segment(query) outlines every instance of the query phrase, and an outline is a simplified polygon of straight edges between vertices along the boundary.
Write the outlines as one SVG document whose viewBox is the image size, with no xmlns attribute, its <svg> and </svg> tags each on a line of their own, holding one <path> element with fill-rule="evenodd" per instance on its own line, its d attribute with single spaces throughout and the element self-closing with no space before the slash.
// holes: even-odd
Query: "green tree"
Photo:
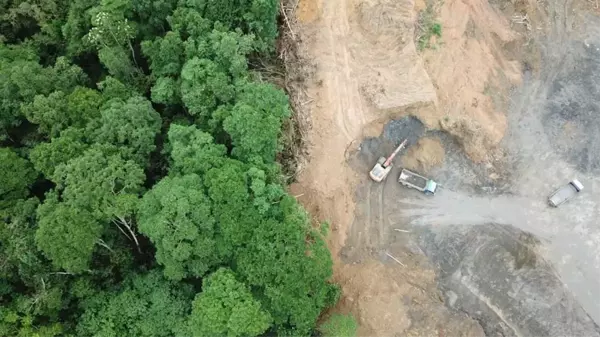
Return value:
<svg viewBox="0 0 600 337">
<path fill-rule="evenodd" d="M 261 221 L 261 215 L 252 207 L 248 190 L 248 181 L 245 170 L 246 168 L 244 164 L 238 161 L 231 159 L 227 159 L 223 166 L 211 169 L 205 174 L 204 183 L 206 187 L 208 195 L 213 203 L 213 213 L 219 221 L 219 230 L 223 244 L 223 248 L 221 248 L 222 255 L 230 257 L 233 253 L 232 247 L 239 247 L 247 243 L 250 239 L 256 224 Z"/>
<path fill-rule="evenodd" d="M 113 76 L 121 81 L 135 85 L 143 85 L 143 75 L 128 56 L 127 50 L 121 46 L 111 46 L 109 47 L 103 47 L 99 49 L 98 54 L 99 60 L 106 68 L 111 76 Z"/>
<path fill-rule="evenodd" d="M 105 101 L 109 101 L 113 99 L 117 99 L 126 100 L 133 97 L 139 96 L 135 88 L 122 82 L 114 77 L 108 76 L 97 85 L 102 92 L 102 96 Z"/>
<path fill-rule="evenodd" d="M 215 24 L 214 29 L 200 38 L 190 38 L 185 42 L 186 48 L 186 53 L 188 58 L 197 57 L 214 61 L 222 72 L 226 73 L 235 79 L 244 77 L 247 73 L 248 66 L 246 57 L 252 50 L 252 45 L 254 38 L 252 35 L 245 35 L 239 30 L 233 31 L 229 31 L 219 24 Z"/>
<path fill-rule="evenodd" d="M 30 159 L 36 169 L 43 174 L 47 178 L 56 182 L 54 175 L 55 168 L 65 164 L 70 160 L 79 156 L 88 148 L 87 144 L 83 143 L 84 135 L 84 131 L 80 129 L 69 128 L 69 129 L 62 131 L 59 137 L 52 138 L 50 142 L 39 143 L 29 153 Z"/>
<path fill-rule="evenodd" d="M 184 65 L 181 72 L 181 89 L 182 99 L 192 115 L 200 117 L 203 122 L 208 121 L 214 111 L 219 105 L 232 102 L 235 97 L 236 81 L 247 76 L 247 63 L 246 56 L 251 50 L 252 37 L 244 35 L 240 32 L 230 32 L 217 25 L 209 34 L 196 38 L 189 38 L 185 43 L 187 61 Z"/>
<path fill-rule="evenodd" d="M 13 336 L 20 337 L 41 336 L 50 337 L 57 336 L 61 336 L 63 332 L 63 328 L 61 324 L 57 322 L 51 323 L 36 322 L 35 317 L 30 314 L 24 313 L 17 307 L 5 305 L 7 306 L 0 307 L 0 316 L 4 318 L 3 322 L 0 322 L 0 333 L 4 336 Z M 25 301 L 28 299 L 19 295 L 19 300 Z"/>
<path fill-rule="evenodd" d="M 0 3 L 0 30 L 5 39 L 14 42 L 20 39 L 35 37 L 42 38 L 49 41 L 49 38 L 56 44 L 60 42 L 60 35 L 55 24 L 55 22 L 65 16 L 65 12 L 68 7 L 68 2 L 63 0 L 43 1 L 21 1 L 5 0 Z"/>
<path fill-rule="evenodd" d="M 153 242 L 156 248 L 156 260 L 165 267 L 164 272 L 169 279 L 178 280 L 187 277 L 201 277 L 207 272 L 209 268 L 221 262 L 216 249 L 216 237 L 215 220 L 212 214 L 210 201 L 204 193 L 202 187 L 202 181 L 198 175 L 188 175 L 181 177 L 165 177 L 148 192 L 144 196 L 139 209 L 138 216 L 139 230 Z"/>
<path fill-rule="evenodd" d="M 50 79 L 52 82 L 51 91 L 57 90 L 58 91 L 62 91 L 66 93 L 71 93 L 77 86 L 89 84 L 89 79 L 86 73 L 78 66 L 73 64 L 65 57 L 62 56 L 57 58 L 53 68 L 47 68 Z"/>
<path fill-rule="evenodd" d="M 26 118 L 31 122 L 39 126 L 38 132 L 55 137 L 63 130 L 71 126 L 80 128 L 85 126 L 88 121 L 99 116 L 98 108 L 103 100 L 97 91 L 78 86 L 73 92 L 68 95 L 61 91 L 57 91 L 53 92 L 47 96 L 41 95 L 36 95 L 33 102 L 21 105 L 21 110 Z"/>
<path fill-rule="evenodd" d="M 108 143 L 117 146 L 127 157 L 144 166 L 148 163 L 148 156 L 155 148 L 155 140 L 156 136 L 160 130 L 161 122 L 160 116 L 153 108 L 151 104 L 147 99 L 138 96 L 130 98 L 126 101 L 114 99 L 105 104 L 102 109 L 99 125 L 91 124 L 93 134 L 96 141 L 100 143 Z"/>
<path fill-rule="evenodd" d="M 171 14 L 176 7 L 178 2 L 177 0 L 165 0 L 161 1 L 145 0 L 132 0 L 132 7 L 135 14 L 136 20 L 140 26 L 139 29 L 142 35 L 148 37 L 156 36 L 164 33 L 167 21 L 167 17 Z"/>
<path fill-rule="evenodd" d="M 280 215 L 257 223 L 252 236 L 244 247 L 239 249 L 235 263 L 237 272 L 243 276 L 248 285 L 261 289 L 265 297 L 264 304 L 273 317 L 279 335 L 288 335 L 292 333 L 288 328 L 292 327 L 296 334 L 308 334 L 314 327 L 317 319 L 323 309 L 335 303 L 338 290 L 335 286 L 326 283 L 332 275 L 332 261 L 328 250 L 320 235 L 309 228 L 306 213 L 297 204 L 293 197 L 286 196 L 280 202 Z"/>
<path fill-rule="evenodd" d="M 67 113 L 71 122 L 71 125 L 77 127 L 84 127 L 86 123 L 95 118 L 99 117 L 99 109 L 103 101 L 103 97 L 98 91 L 84 87 L 78 86 L 67 96 Z"/>
<path fill-rule="evenodd" d="M 181 98 L 180 87 L 180 81 L 174 79 L 170 77 L 159 77 L 154 85 L 151 89 L 151 97 L 153 102 L 165 104 L 176 104 L 180 103 Z"/>
<path fill-rule="evenodd" d="M 273 50 L 274 41 L 277 36 L 277 18 L 279 10 L 279 2 L 272 0 L 224 0 L 216 2 L 204 1 L 188 2 L 191 8 L 199 12 L 202 17 L 214 22 L 218 21 L 223 24 L 228 29 L 233 30 L 237 28 L 243 29 L 246 33 L 255 35 L 258 39 L 253 43 L 253 47 L 260 51 L 268 51 Z"/>
<path fill-rule="evenodd" d="M 73 273 L 77 273 L 87 270 L 96 244 L 102 232 L 102 227 L 87 210 L 73 207 L 59 201 L 57 193 L 50 193 L 46 195 L 46 200 L 38 208 L 38 228 L 35 235 L 35 239 L 38 246 L 53 263 L 57 267 Z"/>
<path fill-rule="evenodd" d="M 68 116 L 66 113 L 67 107 L 66 94 L 60 91 L 56 91 L 47 96 L 41 95 L 37 95 L 31 103 L 22 105 L 21 110 L 27 119 L 31 122 L 39 125 L 39 130 L 41 133 L 48 134 L 53 137 L 58 135 L 61 130 L 69 126 Z"/>
<path fill-rule="evenodd" d="M 144 88 L 144 77 L 137 65 L 136 53 L 132 42 L 137 34 L 136 26 L 129 21 L 126 16 L 131 11 L 131 1 L 122 1 L 114 0 L 112 1 L 103 1 L 101 5 L 90 10 L 92 14 L 91 22 L 92 27 L 84 38 L 89 44 L 96 46 L 100 62 L 104 65 L 110 74 L 122 81 Z"/>
<path fill-rule="evenodd" d="M 279 3 L 273 0 L 0 0 L 0 167 L 4 172 L 0 186 L 0 336 L 87 336 L 260 335 L 266 333 L 284 335 L 311 335 L 322 310 L 335 302 L 339 290 L 328 282 L 331 275 L 331 258 L 320 234 L 312 229 L 306 215 L 293 198 L 285 193 L 280 165 L 275 161 L 282 122 L 290 115 L 286 94 L 272 85 L 256 82 L 248 60 L 261 58 L 274 49 Z"/>
<path fill-rule="evenodd" d="M 124 11 L 128 10 L 124 2 L 114 1 L 110 2 L 106 1 L 103 6 L 92 9 L 94 13 L 91 19 L 92 27 L 85 38 L 90 44 L 98 46 L 100 49 L 104 47 L 124 46 L 128 45 L 131 50 L 133 58 L 135 58 L 131 41 L 136 35 L 136 30 L 124 16 Z M 108 7 L 111 5 L 117 5 L 112 8 Z"/>
<path fill-rule="evenodd" d="M 115 217 L 114 211 L 116 206 L 121 203 L 124 198 L 128 198 L 132 195 L 136 196 L 141 192 L 145 176 L 142 168 L 133 161 L 123 159 L 117 148 L 109 146 L 93 145 L 81 155 L 56 168 L 54 174 L 58 188 L 61 192 L 62 201 L 77 210 L 86 210 L 92 214 L 95 219 L 110 220 Z"/>
<path fill-rule="evenodd" d="M 144 41 L 141 46 L 144 55 L 148 57 L 150 61 L 150 68 L 152 72 L 152 75 L 158 78 L 165 76 L 178 76 L 183 65 L 184 59 L 184 46 L 179 33 L 170 31 L 163 37 L 158 38 L 153 41 Z"/>
<path fill-rule="evenodd" d="M 91 16 L 90 9 L 93 7 L 98 5 L 99 0 L 71 0 L 68 9 L 67 15 L 61 27 L 61 31 L 66 44 L 66 53 L 70 56 L 75 56 L 91 50 L 93 46 L 85 41 L 84 37 L 92 27 L 91 24 Z"/>
<path fill-rule="evenodd" d="M 189 312 L 191 293 L 190 287 L 184 284 L 170 282 L 164 279 L 159 271 L 153 271 L 144 275 L 133 274 L 128 276 L 119 289 L 98 292 L 83 301 L 84 312 L 77 327 L 78 334 L 84 336 L 98 336 L 109 337 L 132 336 L 149 337 L 183 335 L 186 316 Z"/>
<path fill-rule="evenodd" d="M 270 181 L 268 174 L 263 170 L 262 170 L 257 167 L 251 167 L 247 172 L 250 182 L 250 187 L 253 197 L 253 203 L 257 210 L 263 215 L 270 211 L 281 199 L 285 194 L 285 192 L 281 185 Z"/>
<path fill-rule="evenodd" d="M 39 201 L 35 198 L 18 200 L 11 208 L 4 211 L 2 216 L 3 220 L 0 224 L 0 258 L 3 262 L 0 266 L 0 278 L 7 280 L 19 277 L 20 281 L 27 285 L 31 285 L 36 279 L 36 275 L 42 270 L 47 269 L 44 264 L 45 262 L 40 256 L 34 241 L 35 225 L 35 214 Z"/>
<path fill-rule="evenodd" d="M 179 34 L 175 32 L 169 31 L 164 37 L 155 39 L 154 41 L 146 41 L 142 42 L 142 51 L 150 59 L 150 68 L 152 71 L 152 75 L 156 81 L 152 89 L 152 101 L 167 104 L 174 104 L 180 102 L 180 82 L 178 78 L 184 61 L 184 46 Z"/>
<path fill-rule="evenodd" d="M 175 9 L 172 14 L 167 19 L 172 30 L 181 34 L 183 41 L 189 37 L 196 38 L 202 37 L 206 34 L 213 28 L 213 22 L 203 17 L 197 10 L 188 7 L 180 6 Z"/>
<path fill-rule="evenodd" d="M 189 110 L 190 114 L 207 120 L 219 104 L 223 104 L 229 102 L 234 99 L 235 88 L 230 77 L 226 73 L 219 69 L 218 65 L 211 60 L 194 57 L 184 64 L 181 74 L 181 93 L 183 102 Z"/>
<path fill-rule="evenodd" d="M 193 126 L 185 126 L 172 124 L 168 133 L 168 137 L 171 157 L 173 162 L 170 169 L 174 173 L 181 173 L 186 174 L 190 173 L 203 174 L 212 168 L 217 167 L 221 167 L 225 162 L 226 148 L 222 145 L 215 144 L 213 138 L 210 134 L 201 131 Z"/>
<path fill-rule="evenodd" d="M 232 271 L 228 269 L 221 268 L 203 280 L 203 292 L 197 295 L 193 303 L 193 307 L 189 322 L 191 334 L 195 336 L 256 336 L 265 332 L 271 325 L 271 316 L 252 295 L 248 287 L 237 279 Z"/>
<path fill-rule="evenodd" d="M 20 157 L 10 149 L 6 148 L 0 148 L 0 171 L 2 174 L 0 177 L 0 213 L 4 209 L 13 205 L 17 200 L 25 198 L 29 193 L 28 189 L 36 179 L 37 175 L 33 169 L 31 164 L 27 160 Z"/>
<path fill-rule="evenodd" d="M 235 147 L 233 153 L 238 158 L 247 161 L 256 157 L 262 158 L 266 162 L 273 162 L 279 149 L 278 138 L 283 120 L 290 116 L 287 97 L 282 91 L 269 84 L 262 84 L 248 83 L 242 88 L 237 101 L 230 114 L 223 122 L 223 127 L 229 134 Z"/>
<path fill-rule="evenodd" d="M 18 126 L 21 122 L 19 108 L 22 102 L 30 102 L 38 94 L 49 94 L 52 90 L 52 79 L 48 70 L 44 68 L 35 61 L 28 60 L 24 60 L 9 62 L 3 62 L 0 59 L 0 76 L 3 80 L 0 83 L 0 117 L 0 140 L 6 139 L 7 130 L 13 127 Z"/>
</svg>

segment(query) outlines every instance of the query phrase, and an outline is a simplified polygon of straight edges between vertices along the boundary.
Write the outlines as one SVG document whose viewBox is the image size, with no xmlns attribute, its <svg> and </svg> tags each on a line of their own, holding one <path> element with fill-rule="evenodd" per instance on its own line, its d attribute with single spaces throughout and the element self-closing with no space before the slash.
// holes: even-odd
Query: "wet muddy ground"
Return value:
<svg viewBox="0 0 600 337">
<path fill-rule="evenodd" d="M 576 30 L 568 32 L 558 29 L 539 44 L 544 59 L 538 76 L 526 72 L 524 84 L 513 91 L 508 115 L 509 127 L 501 145 L 505 155 L 501 163 L 486 166 L 472 163 L 463 153 L 459 144 L 443 133 L 427 131 L 417 119 L 409 117 L 390 122 L 379 138 L 366 139 L 349 162 L 358 172 L 368 172 L 379 156 L 386 156 L 405 137 L 413 145 L 421 136 L 436 136 L 446 147 L 443 165 L 426 173 L 443 185 L 434 197 L 423 196 L 420 192 L 402 187 L 397 181 L 400 168 L 397 164 L 384 183 L 376 184 L 365 178 L 357 192 L 356 219 L 350 230 L 342 255 L 347 262 L 357 262 L 365 252 L 389 262 L 387 252 L 404 262 L 434 267 L 437 271 L 440 287 L 448 307 L 467 314 L 479 321 L 488 336 L 600 336 L 600 220 L 600 143 L 600 19 L 587 15 Z M 576 177 L 586 186 L 582 193 L 556 210 L 546 205 L 547 195 L 569 181 Z M 554 17 L 563 26 L 570 23 L 567 17 Z"/>
</svg>

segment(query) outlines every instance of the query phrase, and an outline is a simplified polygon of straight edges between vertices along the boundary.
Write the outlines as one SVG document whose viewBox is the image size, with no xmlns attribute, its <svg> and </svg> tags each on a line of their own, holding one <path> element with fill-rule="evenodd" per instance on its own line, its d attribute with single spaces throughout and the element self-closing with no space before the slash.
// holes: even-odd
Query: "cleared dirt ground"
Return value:
<svg viewBox="0 0 600 337">
<path fill-rule="evenodd" d="M 301 108 L 313 124 L 307 133 L 310 158 L 291 190 L 317 219 L 330 221 L 333 231 L 329 241 L 335 260 L 335 277 L 346 294 L 335 311 L 352 312 L 360 321 L 359 335 L 464 336 L 597 335 L 600 312 L 598 281 L 600 277 L 600 228 L 595 220 L 600 214 L 600 198 L 594 193 L 599 180 L 600 107 L 595 100 L 600 89 L 600 30 L 595 2 L 452 0 L 428 3 L 400 0 L 301 0 L 295 9 L 299 25 L 292 27 L 301 43 L 300 50 L 317 69 L 305 83 L 308 100 Z M 409 167 L 436 178 L 443 186 L 434 198 L 425 198 L 416 191 L 406 190 L 396 182 L 399 166 Z M 385 183 L 373 184 L 366 174 L 378 157 L 387 154 L 405 137 L 411 144 Z M 547 194 L 576 175 L 586 184 L 585 194 L 556 211 L 545 206 Z M 431 48 L 417 51 L 414 27 L 423 24 L 419 11 L 430 11 L 443 26 L 442 38 L 430 41 Z"/>
</svg>

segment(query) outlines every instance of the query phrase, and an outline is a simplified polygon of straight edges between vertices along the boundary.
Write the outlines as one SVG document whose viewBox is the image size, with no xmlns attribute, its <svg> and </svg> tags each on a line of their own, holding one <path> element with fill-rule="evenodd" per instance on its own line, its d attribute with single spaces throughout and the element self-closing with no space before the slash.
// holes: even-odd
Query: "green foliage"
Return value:
<svg viewBox="0 0 600 337">
<path fill-rule="evenodd" d="M 48 336 L 61 335 L 64 326 L 58 322 L 58 313 L 65 304 L 65 295 L 63 289 L 63 283 L 50 275 L 52 268 L 39 251 L 35 243 L 36 211 L 39 201 L 35 198 L 18 200 L 10 209 L 4 211 L 0 225 L 0 266 L 0 299 L 2 303 L 0 310 L 0 335 L 7 336 L 33 336 L 37 335 Z"/>
<path fill-rule="evenodd" d="M 87 270 L 96 244 L 100 244 L 110 250 L 111 248 L 100 239 L 107 221 L 130 218 L 136 206 L 135 202 L 145 178 L 142 168 L 132 161 L 123 159 L 117 148 L 95 144 L 80 155 L 57 167 L 50 177 L 57 183 L 58 192 L 47 195 L 45 202 L 38 208 L 39 228 L 36 234 L 36 241 L 39 247 L 56 266 L 75 273 Z M 64 153 L 60 153 L 56 156 L 60 159 Z"/>
<path fill-rule="evenodd" d="M 98 0 L 71 0 L 67 15 L 61 29 L 61 31 L 66 43 L 66 49 L 67 55 L 72 56 L 78 55 L 88 51 L 93 47 L 84 40 L 84 36 L 88 33 L 91 28 L 91 18 L 90 9 L 98 4 Z"/>
<path fill-rule="evenodd" d="M 190 114 L 205 118 L 209 117 L 212 112 L 219 104 L 223 104 L 229 102 L 234 98 L 235 88 L 230 77 L 225 72 L 221 71 L 216 63 L 207 59 L 202 59 L 195 57 L 184 64 L 181 74 L 181 93 L 183 102 L 189 110 Z"/>
<path fill-rule="evenodd" d="M 260 51 L 270 51 L 274 49 L 274 42 L 278 35 L 277 24 L 276 20 L 279 13 L 279 5 L 278 1 L 268 0 L 252 0 L 247 12 L 243 15 L 248 31 L 254 34 L 258 38 L 255 44 L 255 48 Z"/>
<path fill-rule="evenodd" d="M 139 31 L 141 32 L 144 37 L 152 39 L 153 37 L 164 33 L 166 26 L 166 20 L 176 7 L 178 2 L 177 0 L 165 0 L 161 1 L 147 0 L 132 0 L 131 2 L 133 11 L 135 12 Z"/>
<path fill-rule="evenodd" d="M 170 169 L 175 173 L 181 173 L 185 174 L 192 173 L 203 174 L 212 168 L 217 167 L 221 167 L 225 161 L 226 148 L 222 145 L 214 144 L 213 138 L 210 134 L 203 132 L 192 126 L 183 126 L 174 124 L 169 128 L 168 137 L 171 149 L 171 155 L 173 162 Z"/>
<path fill-rule="evenodd" d="M 19 1 L 5 0 L 0 3 L 0 23 L 1 33 L 0 38 L 13 42 L 26 37 L 32 36 L 39 39 L 53 37 L 58 38 L 54 21 L 65 16 L 65 12 L 68 7 L 68 2 L 63 0 L 47 1 Z M 53 44 L 59 42 L 52 40 Z M 25 32 L 29 33 L 24 37 Z"/>
<path fill-rule="evenodd" d="M 104 80 L 97 84 L 99 88 L 102 92 L 102 96 L 105 101 L 116 99 L 126 100 L 129 98 L 139 95 L 134 87 L 130 86 L 111 76 L 107 76 Z"/>
<path fill-rule="evenodd" d="M 4 279 L 10 279 L 17 276 L 25 283 L 29 285 L 35 282 L 37 273 L 44 269 L 44 261 L 40 257 L 34 241 L 35 212 L 38 205 L 38 200 L 34 198 L 18 200 L 10 209 L 5 209 L 2 214 L 3 220 L 0 224 L 0 254 L 0 258 L 3 262 L 0 266 L 0 277 Z"/>
<path fill-rule="evenodd" d="M 213 22 L 205 18 L 197 11 L 188 7 L 178 7 L 167 19 L 172 30 L 177 32 L 187 39 L 188 37 L 195 38 L 201 38 L 211 30 L 213 26 Z"/>
<path fill-rule="evenodd" d="M 178 76 L 184 61 L 184 46 L 179 34 L 171 31 L 163 37 L 152 41 L 144 41 L 142 44 L 142 49 L 144 53 L 150 60 L 150 68 L 153 75 L 157 77 L 168 76 Z"/>
<path fill-rule="evenodd" d="M 35 96 L 33 102 L 22 105 L 21 110 L 26 118 L 31 122 L 39 125 L 39 132 L 53 137 L 57 137 L 61 131 L 71 126 L 80 128 L 85 126 L 89 120 L 98 117 L 98 109 L 102 101 L 100 94 L 97 91 L 81 87 L 77 87 L 72 93 L 68 95 L 61 91 L 55 91 L 47 96 L 39 95 Z"/>
<path fill-rule="evenodd" d="M 260 84 L 250 83 L 245 85 L 238 96 L 237 104 L 232 108 L 230 116 L 226 117 L 223 123 L 225 129 L 231 137 L 234 146 L 233 154 L 241 160 L 249 160 L 255 157 L 260 157 L 266 162 L 272 162 L 278 150 L 278 139 L 283 119 L 290 116 L 287 98 L 282 92 L 269 84 Z"/>
<path fill-rule="evenodd" d="M 255 35 L 258 39 L 252 46 L 258 50 L 264 51 L 273 49 L 274 41 L 277 36 L 277 28 L 276 21 L 279 9 L 279 2 L 271 0 L 224 0 L 220 1 L 185 1 L 188 6 L 198 11 L 202 17 L 214 22 L 218 22 L 224 25 L 226 29 L 233 30 L 236 28 L 242 29 L 245 33 Z"/>
<path fill-rule="evenodd" d="M 332 261 L 320 233 L 312 228 L 304 211 L 286 191 L 278 162 L 280 129 L 290 114 L 286 95 L 273 85 L 255 82 L 247 57 L 259 58 L 274 50 L 279 2 L 272 0 L 32 0 L 28 1 L 0 0 L 0 167 L 3 172 L 0 189 L 0 336 L 204 336 L 311 335 L 321 312 L 336 301 L 340 289 L 329 283 Z"/>
<path fill-rule="evenodd" d="M 23 60 L 12 59 L 12 55 L 6 60 L 0 60 L 0 95 L 0 132 L 0 140 L 4 140 L 6 130 L 21 124 L 20 106 L 33 101 L 36 95 L 47 95 L 56 90 L 69 92 L 78 85 L 87 82 L 87 77 L 79 67 L 72 65 L 63 57 L 59 57 L 53 67 L 43 67 L 25 51 L 22 49 L 17 52 L 27 58 Z M 3 54 L 14 54 L 10 52 Z"/>
<path fill-rule="evenodd" d="M 87 85 L 89 80 L 88 77 L 79 66 L 73 64 L 65 57 L 58 57 L 53 67 L 46 70 L 50 72 L 52 83 L 51 89 L 62 91 L 69 94 L 72 91 L 79 85 Z"/>
<path fill-rule="evenodd" d="M 20 157 L 10 149 L 6 148 L 0 148 L 0 172 L 3 172 L 0 176 L 0 212 L 5 208 L 10 206 L 17 200 L 21 199 L 28 195 L 28 189 L 34 181 L 37 175 L 28 161 Z"/>
<path fill-rule="evenodd" d="M 22 105 L 21 109 L 26 118 L 31 122 L 39 125 L 39 130 L 41 133 L 48 134 L 53 137 L 57 136 L 61 130 L 69 126 L 68 116 L 66 113 L 67 107 L 66 94 L 60 91 L 55 91 L 48 96 L 36 95 L 32 103 Z"/>
<path fill-rule="evenodd" d="M 237 280 L 234 273 L 227 269 L 220 269 L 204 279 L 202 293 L 198 294 L 193 303 L 193 307 L 190 319 L 190 333 L 195 336 L 258 336 L 267 330 L 271 323 L 271 318 L 268 312 L 263 309 L 260 302 L 254 298 L 248 287 Z"/>
<path fill-rule="evenodd" d="M 4 336 L 29 337 L 32 336 L 42 336 L 46 337 L 61 336 L 63 332 L 63 329 L 60 323 L 53 323 L 45 325 L 43 324 L 34 324 L 32 315 L 23 314 L 16 310 L 4 307 L 5 308 L 0 308 L 0 317 L 4 317 L 4 321 L 0 323 L 0 333 Z"/>
<path fill-rule="evenodd" d="M 355 337 L 357 334 L 358 325 L 356 321 L 352 315 L 333 314 L 323 323 L 319 326 L 319 330 L 320 330 L 324 337 Z"/>
<path fill-rule="evenodd" d="M 167 177 L 162 180 L 150 191 L 144 195 L 138 214 L 138 219 L 140 232 L 148 236 L 157 248 L 156 256 L 157 262 L 163 265 L 165 276 L 174 280 L 180 280 L 186 277 L 201 277 L 213 266 L 220 262 L 216 249 L 215 230 L 215 220 L 211 213 L 210 201 L 203 192 L 201 178 L 196 175 L 188 175 L 181 177 Z"/>
<path fill-rule="evenodd" d="M 417 42 L 417 47 L 420 51 L 426 48 L 435 47 L 431 44 L 431 40 L 435 35 L 438 39 L 442 37 L 442 28 L 440 23 L 436 21 L 437 10 L 433 5 L 428 5 L 426 9 L 421 11 L 419 14 L 418 21 L 416 38 Z"/>
<path fill-rule="evenodd" d="M 250 206 L 250 196 L 247 189 L 248 184 L 248 180 L 245 174 L 245 168 L 243 164 L 237 161 L 229 159 L 220 167 L 210 169 L 205 176 L 205 184 L 208 195 L 213 203 L 213 212 L 219 222 L 219 227 L 221 235 L 221 239 L 223 243 L 221 249 L 225 248 L 222 254 L 230 257 L 235 249 L 231 248 L 241 246 L 249 240 L 256 225 L 260 218 L 258 212 Z"/>
<path fill-rule="evenodd" d="M 238 32 L 224 32 L 222 27 L 217 27 L 211 32 L 197 39 L 190 38 L 185 43 L 187 61 L 184 65 L 181 72 L 181 90 L 182 100 L 189 110 L 190 114 L 200 117 L 204 121 L 208 121 L 211 115 L 219 105 L 234 101 L 236 88 L 236 80 L 243 78 L 247 72 L 247 62 L 245 56 L 251 51 L 252 37 L 246 36 Z"/>
<path fill-rule="evenodd" d="M 98 91 L 83 87 L 76 87 L 69 95 L 67 98 L 67 113 L 71 121 L 71 125 L 77 127 L 82 127 L 91 120 L 99 116 L 99 107 L 101 106 L 103 98 Z"/>
<path fill-rule="evenodd" d="M 436 36 L 441 37 L 442 33 L 442 31 L 441 24 L 437 23 L 434 23 L 431 27 L 431 33 Z"/>
<path fill-rule="evenodd" d="M 128 56 L 128 52 L 123 46 L 113 46 L 109 47 L 103 47 L 99 49 L 98 54 L 99 60 L 106 68 L 110 75 L 126 83 L 136 83 L 139 79 L 139 71 Z"/>
<path fill-rule="evenodd" d="M 6 131 L 11 128 L 17 126 L 21 123 L 19 105 L 24 102 L 30 102 L 38 94 L 50 94 L 52 86 L 52 78 L 48 71 L 35 61 L 31 60 L 11 61 L 7 62 L 3 60 L 0 63 L 0 78 L 3 78 L 0 82 L 0 116 L 0 140 L 6 139 Z"/>
<path fill-rule="evenodd" d="M 151 97 L 153 102 L 165 104 L 176 104 L 180 102 L 180 86 L 179 82 L 170 77 L 161 77 L 156 80 L 155 85 L 151 89 Z"/>
<path fill-rule="evenodd" d="M 127 198 L 131 195 L 136 195 L 142 191 L 142 187 L 145 177 L 143 170 L 139 165 L 130 160 L 125 160 L 115 147 L 108 146 L 94 145 L 79 156 L 56 168 L 54 173 L 58 189 L 61 190 L 61 197 L 64 203 L 78 210 L 87 210 L 97 219 L 110 219 L 113 215 L 113 207 L 120 202 L 122 198 Z"/>
<path fill-rule="evenodd" d="M 252 237 L 247 244 L 238 254 L 236 264 L 238 270 L 249 285 L 263 289 L 268 309 L 274 319 L 275 324 L 281 328 L 292 325 L 297 333 L 306 334 L 312 329 L 322 309 L 333 304 L 338 290 L 334 287 L 324 283 L 331 275 L 332 261 L 326 246 L 318 234 L 308 231 L 308 223 L 305 212 L 300 209 L 293 197 L 285 196 L 280 203 L 280 215 L 275 219 L 266 219 L 257 223 Z M 281 330 L 280 334 L 287 335 L 289 331 Z M 306 245 L 307 236 L 311 243 Z"/>
<path fill-rule="evenodd" d="M 98 292 L 84 301 L 84 312 L 77 327 L 78 334 L 84 336 L 118 337 L 123 336 L 145 336 L 152 337 L 182 335 L 186 317 L 190 306 L 191 292 L 188 286 L 166 281 L 157 270 L 144 275 L 130 275 L 123 283 L 119 289 Z"/>
<path fill-rule="evenodd" d="M 45 202 L 38 208 L 38 223 L 39 227 L 35 235 L 35 239 L 38 246 L 56 267 L 62 268 L 69 272 L 78 273 L 87 269 L 96 243 L 101 233 L 102 227 L 94 218 L 90 212 L 84 209 L 79 209 L 58 201 L 57 193 L 51 193 L 46 196 Z"/>
<path fill-rule="evenodd" d="M 250 189 L 253 195 L 253 203 L 255 207 L 261 214 L 265 215 L 268 211 L 272 209 L 274 204 L 278 203 L 285 194 L 285 192 L 281 185 L 275 183 L 269 182 L 269 178 L 266 172 L 256 167 L 251 167 L 247 172 L 250 182 Z"/>
<path fill-rule="evenodd" d="M 246 57 L 252 50 L 253 36 L 249 35 L 244 35 L 240 30 L 232 31 L 225 30 L 222 26 L 215 24 L 214 30 L 200 38 L 186 40 L 186 53 L 188 58 L 198 57 L 202 59 L 208 59 L 215 62 L 219 71 L 226 73 L 235 79 L 242 77 L 247 73 L 247 61 Z"/>
<path fill-rule="evenodd" d="M 30 159 L 36 169 L 43 174 L 47 178 L 51 180 L 57 180 L 53 175 L 56 168 L 66 163 L 70 160 L 81 155 L 87 149 L 88 145 L 83 143 L 84 134 L 83 130 L 71 128 L 61 132 L 60 137 L 52 138 L 50 142 L 40 143 L 33 148 L 30 152 Z"/>
<path fill-rule="evenodd" d="M 130 40 L 134 38 L 136 34 L 135 30 L 125 17 L 124 19 L 121 12 L 124 8 L 114 8 L 113 11 L 107 11 L 106 8 L 99 8 L 91 19 L 92 28 L 89 31 L 85 38 L 90 44 L 98 46 L 99 48 L 106 47 L 122 46 L 128 44 Z M 118 3 L 116 1 L 112 3 Z"/>
<path fill-rule="evenodd" d="M 160 130 L 161 122 L 160 116 L 153 108 L 150 102 L 142 97 L 138 96 L 130 98 L 126 101 L 114 99 L 103 106 L 98 126 L 92 125 L 95 130 L 90 130 L 94 135 L 94 139 L 100 143 L 108 143 L 117 146 L 125 156 L 144 166 L 147 164 L 149 154 L 155 149 L 155 140 L 156 136 Z"/>
</svg>

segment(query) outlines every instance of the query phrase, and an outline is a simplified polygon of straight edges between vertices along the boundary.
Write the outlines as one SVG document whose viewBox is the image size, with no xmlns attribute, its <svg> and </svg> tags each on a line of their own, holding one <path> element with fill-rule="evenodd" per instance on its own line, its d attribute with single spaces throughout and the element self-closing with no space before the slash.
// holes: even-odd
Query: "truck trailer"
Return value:
<svg viewBox="0 0 600 337">
<path fill-rule="evenodd" d="M 431 195 L 435 194 L 437 187 L 437 183 L 432 180 L 422 176 L 407 169 L 402 169 L 402 170 L 398 179 L 399 183 L 410 188 L 416 189 L 426 194 L 430 194 Z"/>
</svg>

